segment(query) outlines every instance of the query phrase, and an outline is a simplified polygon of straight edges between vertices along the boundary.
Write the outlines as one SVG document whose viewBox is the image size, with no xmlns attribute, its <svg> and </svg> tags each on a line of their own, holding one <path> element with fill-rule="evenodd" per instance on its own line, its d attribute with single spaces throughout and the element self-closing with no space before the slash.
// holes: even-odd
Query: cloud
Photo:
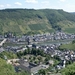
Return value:
<svg viewBox="0 0 75 75">
<path fill-rule="evenodd" d="M 31 3 L 38 3 L 38 1 L 36 0 L 27 0 L 24 2 Z"/>
<path fill-rule="evenodd" d="M 16 5 L 23 5 L 19 2 L 15 2 Z"/>
<path fill-rule="evenodd" d="M 61 2 L 65 2 L 67 0 L 60 0 Z"/>
<path fill-rule="evenodd" d="M 10 4 L 6 4 L 7 8 L 8 7 L 12 6 Z"/>
<path fill-rule="evenodd" d="M 49 1 L 42 1 L 41 3 L 45 4 L 49 4 Z"/>
<path fill-rule="evenodd" d="M 4 5 L 0 5 L 1 8 L 5 6 Z"/>
<path fill-rule="evenodd" d="M 75 9 L 72 8 L 75 8 L 75 5 L 70 4 L 66 4 L 64 10 L 70 12 L 74 12 L 75 10 Z"/>
<path fill-rule="evenodd" d="M 41 2 L 41 8 L 49 8 L 50 2 L 48 0 L 46 1 L 47 0 Z"/>
</svg>

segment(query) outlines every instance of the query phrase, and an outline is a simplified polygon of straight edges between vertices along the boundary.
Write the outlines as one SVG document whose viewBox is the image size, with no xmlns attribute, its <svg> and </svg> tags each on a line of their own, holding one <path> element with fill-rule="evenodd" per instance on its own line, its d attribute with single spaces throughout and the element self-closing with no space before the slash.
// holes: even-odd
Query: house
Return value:
<svg viewBox="0 0 75 75">
<path fill-rule="evenodd" d="M 19 62 L 20 66 L 19 64 L 19 68 L 20 68 L 27 71 L 32 75 L 36 74 L 40 69 L 46 69 L 50 66 L 49 65 L 45 65 L 43 64 L 39 65 L 32 63 L 27 62 L 29 61 L 25 61 L 21 59 Z"/>
<path fill-rule="evenodd" d="M 5 51 L 3 47 L 0 48 L 0 53 L 4 51 Z"/>
</svg>

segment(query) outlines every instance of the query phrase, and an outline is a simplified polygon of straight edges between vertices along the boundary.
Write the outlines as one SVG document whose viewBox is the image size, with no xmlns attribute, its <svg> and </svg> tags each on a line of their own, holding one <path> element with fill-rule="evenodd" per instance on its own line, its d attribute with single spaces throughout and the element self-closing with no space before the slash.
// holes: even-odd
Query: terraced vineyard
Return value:
<svg viewBox="0 0 75 75">
<path fill-rule="evenodd" d="M 7 32 L 13 32 L 13 33 L 15 32 L 17 34 L 33 34 L 33 33 L 35 34 L 40 33 L 53 32 L 57 30 L 62 30 L 69 33 L 75 33 L 75 14 L 69 13 L 62 10 L 46 9 L 37 10 L 31 9 L 7 9 L 3 10 L 0 10 L 0 34 L 3 34 Z"/>
</svg>

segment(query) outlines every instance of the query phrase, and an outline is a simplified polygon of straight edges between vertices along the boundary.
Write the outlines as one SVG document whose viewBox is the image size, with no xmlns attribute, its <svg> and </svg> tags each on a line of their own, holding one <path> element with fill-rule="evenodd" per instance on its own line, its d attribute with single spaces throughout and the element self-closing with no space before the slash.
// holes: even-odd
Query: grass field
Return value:
<svg viewBox="0 0 75 75">
<path fill-rule="evenodd" d="M 71 50 L 75 50 L 75 43 L 73 44 L 72 43 L 68 44 L 62 45 L 58 48 L 62 50 L 64 49 Z"/>
<path fill-rule="evenodd" d="M 75 27 L 73 28 L 65 28 L 64 32 L 73 33 L 75 33 Z"/>
</svg>

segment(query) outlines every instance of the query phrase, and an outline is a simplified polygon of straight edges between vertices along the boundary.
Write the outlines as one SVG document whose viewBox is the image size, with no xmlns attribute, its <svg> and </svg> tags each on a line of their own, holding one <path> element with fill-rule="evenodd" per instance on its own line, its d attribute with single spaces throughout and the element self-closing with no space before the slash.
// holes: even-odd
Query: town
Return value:
<svg viewBox="0 0 75 75">
<path fill-rule="evenodd" d="M 32 75 L 34 75 L 38 73 L 40 71 L 38 70 L 44 69 L 48 69 L 51 65 L 52 67 L 48 73 L 49 75 L 49 73 L 57 71 L 55 72 L 57 72 L 66 67 L 66 65 L 71 63 L 75 61 L 75 51 L 69 50 L 63 50 L 63 51 L 59 49 L 59 45 L 60 46 L 63 44 L 67 44 L 72 42 L 75 38 L 75 34 L 71 34 L 65 33 L 62 31 L 61 32 L 57 31 L 54 33 L 46 33 L 42 34 L 30 35 L 25 35 L 25 34 L 19 37 L 20 36 L 14 36 L 13 33 L 9 32 L 5 34 L 3 35 L 5 36 L 0 35 L 0 42 L 1 40 L 0 47 L 0 53 L 4 52 L 2 51 L 12 52 L 16 54 L 19 54 L 20 52 L 24 53 L 23 52 L 25 53 L 26 50 L 27 52 L 28 48 L 31 52 L 31 53 L 29 52 L 25 54 L 25 55 L 20 58 L 14 59 L 8 59 L 7 62 L 11 64 L 14 64 L 15 69 L 16 67 L 16 69 L 14 70 L 19 71 L 18 68 L 18 67 L 22 69 L 22 70 L 26 70 L 27 71 Z M 48 59 L 46 58 L 47 56 L 48 54 L 50 58 Z M 40 54 L 38 53 L 40 49 L 41 52 L 40 53 Z M 33 61 L 30 59 L 34 59 Z M 45 55 L 41 54 L 42 53 L 45 53 L 43 54 Z M 5 56 L 7 60 L 7 58 L 5 55 L 4 58 Z M 35 56 L 32 55 L 34 54 Z M 37 54 L 36 52 L 37 50 Z"/>
</svg>

